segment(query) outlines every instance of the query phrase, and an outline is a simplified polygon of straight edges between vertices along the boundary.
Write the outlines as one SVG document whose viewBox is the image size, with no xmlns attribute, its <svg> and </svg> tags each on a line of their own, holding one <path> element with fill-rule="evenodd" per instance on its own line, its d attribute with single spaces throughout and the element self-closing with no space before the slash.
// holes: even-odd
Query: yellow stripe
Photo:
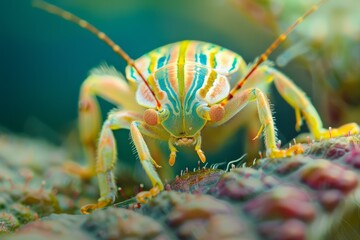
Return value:
<svg viewBox="0 0 360 240">
<path fill-rule="evenodd" d="M 178 70 L 177 74 L 178 78 L 179 94 L 179 96 L 181 104 L 183 104 L 184 93 L 185 89 L 185 67 L 186 51 L 188 46 L 190 42 L 188 41 L 182 41 L 180 45 L 178 60 Z"/>
<path fill-rule="evenodd" d="M 208 55 L 209 62 L 210 68 L 211 66 L 211 71 L 208 78 L 207 77 L 206 82 L 204 86 L 200 89 L 199 93 L 202 98 L 205 98 L 206 95 L 210 89 L 213 85 L 217 77 L 217 72 L 214 70 L 216 66 L 216 54 L 219 53 L 220 49 L 220 47 L 218 46 L 216 46 L 212 48 Z"/>
<path fill-rule="evenodd" d="M 149 55 L 150 60 L 150 64 L 148 69 L 150 74 L 154 73 L 156 64 L 157 63 L 158 55 L 153 53 L 152 51 Z"/>
<path fill-rule="evenodd" d="M 202 98 L 205 98 L 206 95 L 210 89 L 213 85 L 215 80 L 216 80 L 217 76 L 217 72 L 214 70 L 212 70 L 209 75 L 209 76 L 206 80 L 206 84 L 200 89 L 199 93 Z"/>
<path fill-rule="evenodd" d="M 216 47 L 212 49 L 209 54 L 209 64 L 211 68 L 215 69 L 215 63 L 216 63 L 215 59 L 215 55 L 219 52 L 220 48 L 221 47 Z"/>
</svg>

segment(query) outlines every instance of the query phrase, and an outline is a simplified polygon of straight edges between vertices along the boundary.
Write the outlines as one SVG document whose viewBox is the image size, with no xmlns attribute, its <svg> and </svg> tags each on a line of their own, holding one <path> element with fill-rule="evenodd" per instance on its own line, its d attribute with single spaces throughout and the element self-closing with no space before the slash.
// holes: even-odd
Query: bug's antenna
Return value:
<svg viewBox="0 0 360 240">
<path fill-rule="evenodd" d="M 157 109 L 160 110 L 161 108 L 161 104 L 154 92 L 145 78 L 138 68 L 136 66 L 133 59 L 118 45 L 103 32 L 98 29 L 94 26 L 86 21 L 67 11 L 56 6 L 41 0 L 33 0 L 33 6 L 53 14 L 61 17 L 76 24 L 85 29 L 89 31 L 95 35 L 101 40 L 111 47 L 113 51 L 122 57 L 127 63 L 129 65 L 134 68 L 142 80 L 150 91 L 156 101 Z"/>
<path fill-rule="evenodd" d="M 327 0 L 321 0 L 316 4 L 314 5 L 300 17 L 284 32 L 275 39 L 275 40 L 257 60 L 255 63 L 245 76 L 238 82 L 236 86 L 232 89 L 231 90 L 226 99 L 224 99 L 221 103 L 222 106 L 225 106 L 228 102 L 228 101 L 232 99 L 234 95 L 244 84 L 247 80 L 254 72 L 259 66 L 262 63 L 267 60 L 269 55 L 284 41 L 285 41 L 289 34 L 294 30 L 297 25 L 301 23 L 304 19 L 317 10 L 321 4 L 322 4 Z"/>
</svg>

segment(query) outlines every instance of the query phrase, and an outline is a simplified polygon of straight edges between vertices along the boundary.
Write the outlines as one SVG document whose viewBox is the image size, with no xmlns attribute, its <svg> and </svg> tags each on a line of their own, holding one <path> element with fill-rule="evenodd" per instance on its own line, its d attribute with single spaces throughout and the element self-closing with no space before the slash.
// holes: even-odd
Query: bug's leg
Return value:
<svg viewBox="0 0 360 240">
<path fill-rule="evenodd" d="M 154 137 L 161 139 L 165 139 L 169 137 L 163 130 L 158 130 L 160 129 L 153 126 L 150 126 L 140 121 L 135 121 L 131 123 L 130 130 L 131 136 L 135 146 L 141 163 L 144 169 L 152 184 L 152 188 L 148 191 L 142 191 L 136 195 L 137 201 L 141 203 L 145 203 L 147 199 L 156 196 L 159 192 L 163 190 L 164 188 L 163 184 L 158 175 L 154 167 L 161 167 L 155 162 L 151 156 L 148 148 L 143 138 L 142 133 L 149 136 Z"/>
<path fill-rule="evenodd" d="M 202 163 L 205 163 L 206 161 L 206 157 L 204 153 L 201 148 L 202 139 L 199 133 L 197 136 L 196 134 L 196 137 L 195 150 Z"/>
<path fill-rule="evenodd" d="M 136 119 L 140 119 L 141 116 L 128 112 L 118 112 L 109 115 L 107 120 L 104 122 L 100 136 L 98 146 L 96 166 L 96 172 L 98 179 L 99 188 L 100 192 L 100 197 L 96 204 L 89 204 L 82 207 L 80 211 L 84 214 L 87 214 L 96 209 L 101 208 L 106 206 L 115 200 L 116 192 L 116 187 L 113 174 L 113 170 L 116 162 L 116 157 L 117 153 L 116 144 L 112 130 L 123 128 L 129 128 L 131 121 Z"/>
<path fill-rule="evenodd" d="M 259 135 L 264 131 L 264 139 L 267 152 L 267 156 L 274 158 L 277 157 L 284 157 L 303 152 L 303 148 L 299 145 L 295 145 L 290 148 L 282 150 L 278 148 L 276 144 L 277 140 L 276 135 L 276 131 L 272 114 L 269 103 L 269 101 L 265 95 L 260 89 L 256 88 L 249 88 L 241 91 L 232 98 L 225 106 L 225 114 L 222 120 L 215 125 L 221 124 L 227 121 L 244 108 L 247 104 L 251 102 L 256 101 L 257 105 L 258 114 L 261 126 L 259 131 L 255 138 L 259 137 Z"/>
<path fill-rule="evenodd" d="M 168 142 L 168 144 L 170 152 L 169 165 L 172 166 L 175 164 L 176 156 L 177 149 L 176 149 L 174 145 L 174 140 L 175 142 L 174 138 L 170 138 Z"/>
<path fill-rule="evenodd" d="M 88 161 L 88 167 L 83 167 L 73 162 L 67 162 L 64 167 L 70 172 L 80 175 L 82 178 L 87 179 L 95 175 L 96 149 L 96 142 L 100 133 L 101 119 L 101 112 L 96 97 L 98 96 L 103 98 L 114 104 L 123 106 L 123 108 L 135 111 L 140 108 L 128 99 L 134 98 L 134 95 L 131 90 L 126 81 L 122 79 L 121 75 L 116 73 L 116 70 L 108 67 L 100 67 L 100 68 L 93 70 L 89 77 L 84 82 L 81 87 L 79 103 L 79 123 L 80 137 L 84 148 L 85 156 Z"/>
<path fill-rule="evenodd" d="M 104 207 L 114 202 L 117 190 L 113 174 L 113 170 L 115 166 L 117 153 L 115 139 L 113 134 L 113 130 L 124 129 L 130 129 L 131 133 L 131 137 L 135 145 L 142 164 L 154 187 L 150 190 L 152 195 L 163 189 L 162 183 L 157 174 L 153 166 L 159 167 L 151 157 L 137 125 L 140 125 L 140 129 L 144 130 L 145 134 L 151 137 L 162 139 L 167 137 L 158 126 L 147 126 L 146 124 L 139 121 L 134 121 L 141 119 L 141 115 L 139 114 L 126 111 L 118 111 L 110 114 L 103 125 L 99 140 L 96 167 L 96 172 L 98 179 L 100 194 L 97 204 L 89 204 L 82 207 L 80 211 L 84 214 L 87 214 L 96 209 Z"/>
<path fill-rule="evenodd" d="M 302 117 L 304 118 L 308 126 L 311 133 L 316 140 L 326 138 L 342 136 L 356 134 L 360 132 L 359 126 L 355 123 L 346 124 L 338 128 L 332 128 L 331 130 L 323 128 L 323 124 L 320 117 L 318 113 L 304 92 L 297 87 L 290 79 L 280 72 L 273 68 L 269 68 L 265 71 L 273 77 L 275 85 L 277 89 L 284 99 L 294 108 L 296 116 L 296 129 L 300 129 Z"/>
</svg>

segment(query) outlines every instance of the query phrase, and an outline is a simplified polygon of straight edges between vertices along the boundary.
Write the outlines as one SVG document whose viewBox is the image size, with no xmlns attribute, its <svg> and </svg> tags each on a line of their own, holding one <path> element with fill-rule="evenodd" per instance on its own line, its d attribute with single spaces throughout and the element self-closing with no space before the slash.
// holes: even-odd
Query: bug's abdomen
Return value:
<svg viewBox="0 0 360 240">
<path fill-rule="evenodd" d="M 226 96 L 229 90 L 229 82 L 236 81 L 244 70 L 246 65 L 242 58 L 234 52 L 214 44 L 196 41 L 184 41 L 164 46 L 152 51 L 138 59 L 135 63 L 156 93 L 160 100 L 167 101 L 166 97 L 174 96 L 175 94 L 180 105 L 183 106 L 197 95 L 199 99 L 211 104 L 217 102 Z M 141 83 L 139 76 L 133 68 L 127 67 L 126 71 L 127 77 L 130 81 L 138 82 L 139 86 L 137 97 L 138 103 L 147 107 L 154 107 L 154 100 L 148 92 L 145 85 Z M 161 81 L 166 81 L 166 86 L 161 86 Z"/>
</svg>

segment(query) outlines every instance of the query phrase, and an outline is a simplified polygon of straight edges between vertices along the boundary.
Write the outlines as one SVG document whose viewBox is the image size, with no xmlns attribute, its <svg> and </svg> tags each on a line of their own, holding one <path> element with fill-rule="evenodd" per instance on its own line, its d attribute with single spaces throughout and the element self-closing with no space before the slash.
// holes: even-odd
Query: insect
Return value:
<svg viewBox="0 0 360 240">
<path fill-rule="evenodd" d="M 297 144 L 287 149 L 278 149 L 274 123 L 266 93 L 270 84 L 274 83 L 281 96 L 296 110 L 296 128 L 299 128 L 304 117 L 314 139 L 330 138 L 328 130 L 323 128 L 322 122 L 317 112 L 305 94 L 287 77 L 266 62 L 269 55 L 303 19 L 316 10 L 322 1 L 311 8 L 282 34 L 274 42 L 254 63 L 247 65 L 241 56 L 227 49 L 214 44 L 196 41 L 183 41 L 167 45 L 154 50 L 133 61 L 125 52 L 106 35 L 84 20 L 62 9 L 42 1 L 35 1 L 35 6 L 73 22 L 90 31 L 107 44 L 128 63 L 126 70 L 126 80 L 114 68 L 104 67 L 93 70 L 81 87 L 79 112 L 80 134 L 90 161 L 90 168 L 81 174 L 91 176 L 97 174 L 100 192 L 100 197 L 96 203 L 82 207 L 81 212 L 86 214 L 96 209 L 104 207 L 114 202 L 117 190 L 114 178 L 113 171 L 116 160 L 116 146 L 113 130 L 122 129 L 129 129 L 140 161 L 153 186 L 149 191 L 140 192 L 136 197 L 139 202 L 144 202 L 165 188 L 155 169 L 160 167 L 152 157 L 143 136 L 168 141 L 170 152 L 169 163 L 172 167 L 176 161 L 177 146 L 186 146 L 193 147 L 202 163 L 207 160 L 201 148 L 201 132 L 204 128 L 222 125 L 239 113 L 249 103 L 256 102 L 258 115 L 261 126 L 255 138 L 259 137 L 263 132 L 267 156 L 271 158 L 288 156 L 303 152 L 301 145 Z M 99 96 L 122 107 L 122 109 L 110 112 L 100 131 L 100 112 L 95 96 Z M 358 124 L 352 123 L 331 131 L 331 137 L 359 133 Z M 99 131 L 100 135 L 97 147 L 95 145 Z"/>
</svg>

